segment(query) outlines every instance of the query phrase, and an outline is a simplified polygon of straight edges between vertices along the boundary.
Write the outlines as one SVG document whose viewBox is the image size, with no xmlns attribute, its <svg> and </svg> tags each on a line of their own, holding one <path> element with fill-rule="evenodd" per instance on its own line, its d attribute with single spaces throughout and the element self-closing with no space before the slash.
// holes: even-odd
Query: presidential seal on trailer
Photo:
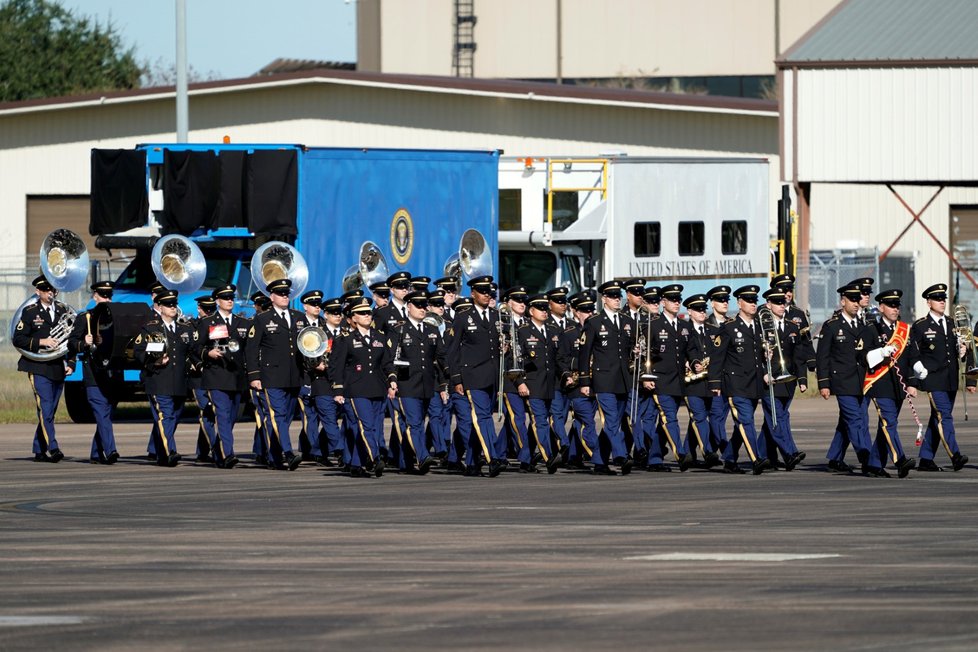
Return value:
<svg viewBox="0 0 978 652">
<path fill-rule="evenodd" d="M 409 212 L 405 209 L 401 207 L 394 215 L 391 223 L 390 232 L 390 244 L 393 257 L 398 264 L 403 265 L 410 259 L 413 249 L 414 240 L 413 223 Z"/>
</svg>

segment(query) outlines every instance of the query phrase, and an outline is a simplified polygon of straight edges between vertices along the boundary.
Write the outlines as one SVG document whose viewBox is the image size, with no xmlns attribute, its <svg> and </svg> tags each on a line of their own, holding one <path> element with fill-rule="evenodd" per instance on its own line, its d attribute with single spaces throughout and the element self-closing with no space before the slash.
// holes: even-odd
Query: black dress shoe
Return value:
<svg viewBox="0 0 978 652">
<path fill-rule="evenodd" d="M 917 465 L 917 470 L 924 472 L 940 472 L 945 470 L 942 467 L 936 464 L 933 460 L 921 459 Z"/>
<path fill-rule="evenodd" d="M 892 477 L 890 473 L 883 468 L 880 468 L 877 473 L 877 477 L 889 478 Z"/>
<path fill-rule="evenodd" d="M 904 457 L 897 461 L 898 478 L 904 478 L 908 476 L 911 470 L 914 470 L 915 466 L 915 460 L 912 458 L 908 458 Z"/>
<path fill-rule="evenodd" d="M 120 458 L 120 454 L 116 451 L 112 451 L 107 457 L 104 464 L 110 465 L 115 464 Z"/>
<path fill-rule="evenodd" d="M 334 467 L 335 463 L 331 460 L 329 456 L 320 456 L 316 463 L 324 467 Z"/>
<path fill-rule="evenodd" d="M 466 477 L 480 477 L 481 475 L 478 467 L 474 465 L 469 465 L 465 467 L 463 475 Z"/>
<path fill-rule="evenodd" d="M 753 475 L 761 475 L 763 471 L 770 468 L 770 461 L 767 459 L 758 459 L 753 463 L 752 467 L 752 471 Z"/>
<path fill-rule="evenodd" d="M 702 468 L 712 468 L 721 464 L 718 454 L 714 452 L 710 452 L 704 456 L 704 459 L 702 463 Z"/>
<path fill-rule="evenodd" d="M 531 463 L 535 465 L 543 462 L 543 455 L 538 451 L 533 454 L 531 459 Z"/>
<path fill-rule="evenodd" d="M 692 465 L 693 461 L 692 456 L 687 453 L 679 457 L 678 464 L 681 472 L 685 472 Z"/>
<path fill-rule="evenodd" d="M 383 458 L 378 458 L 374 466 L 373 471 L 375 477 L 381 477 L 383 474 L 386 466 L 385 462 Z"/>
<path fill-rule="evenodd" d="M 637 450 L 634 454 L 634 459 L 635 465 L 641 468 L 647 467 L 649 454 L 648 450 Z"/>
<path fill-rule="evenodd" d="M 301 453 L 301 461 L 316 461 L 312 453 L 310 452 L 305 452 Z"/>
<path fill-rule="evenodd" d="M 569 445 L 561 445 L 558 454 L 559 459 L 561 465 L 566 465 L 569 457 L 570 449 Z"/>
<path fill-rule="evenodd" d="M 443 460 L 447 459 L 448 455 L 448 451 L 437 451 L 432 454 L 432 456 L 437 460 Z"/>
<path fill-rule="evenodd" d="M 34 455 L 33 462 L 49 462 L 50 458 L 44 453 L 39 453 Z"/>
<path fill-rule="evenodd" d="M 498 476 L 503 470 L 507 466 L 507 462 L 499 459 L 494 459 L 490 461 L 488 473 L 489 477 L 493 478 Z"/>
<path fill-rule="evenodd" d="M 592 473 L 596 475 L 615 476 L 618 474 L 607 465 L 593 465 Z"/>
<path fill-rule="evenodd" d="M 647 466 L 647 472 L 653 472 L 657 473 L 664 472 L 671 472 L 672 468 L 662 463 L 657 464 L 651 464 Z"/>
<path fill-rule="evenodd" d="M 537 468 L 534 465 L 526 463 L 520 463 L 518 471 L 520 473 L 524 473 L 528 474 L 537 472 Z"/>
<path fill-rule="evenodd" d="M 967 463 L 969 459 L 967 456 L 962 454 L 959 452 L 953 455 L 951 459 L 952 463 L 952 467 L 954 471 L 958 471 L 962 469 Z"/>
<path fill-rule="evenodd" d="M 737 463 L 733 462 L 725 461 L 723 465 L 723 472 L 730 474 L 744 474 L 746 473 Z"/>
<path fill-rule="evenodd" d="M 869 477 L 882 477 L 881 475 L 882 469 L 879 467 L 871 466 L 865 463 L 862 467 L 862 475 Z"/>
<path fill-rule="evenodd" d="M 239 462 L 238 458 L 234 456 L 230 456 L 223 461 L 220 466 L 225 469 L 231 469 Z"/>
<path fill-rule="evenodd" d="M 585 465 L 583 461 L 579 458 L 575 457 L 568 460 L 567 465 L 569 468 L 580 469 L 584 469 Z"/>
<path fill-rule="evenodd" d="M 157 455 L 154 453 L 147 453 L 146 458 L 148 461 L 152 461 L 153 462 L 157 461 Z"/>
<path fill-rule="evenodd" d="M 368 474 L 364 468 L 360 466 L 351 466 L 349 471 L 351 476 L 355 478 L 362 477 L 366 477 Z"/>
<path fill-rule="evenodd" d="M 50 451 L 50 457 L 49 461 L 53 463 L 57 463 L 65 457 L 63 453 L 60 449 L 54 449 Z M 966 462 L 968 458 L 964 458 Z"/>
<path fill-rule="evenodd" d="M 198 463 L 211 464 L 215 464 L 215 458 L 210 455 L 199 455 L 195 458 Z"/>
<path fill-rule="evenodd" d="M 790 472 L 801 462 L 805 455 L 800 451 L 791 455 L 785 462 L 785 470 Z"/>
<path fill-rule="evenodd" d="M 613 460 L 614 464 L 618 466 L 620 471 L 622 475 L 629 475 L 633 467 L 633 461 L 629 458 L 622 457 L 618 457 Z"/>
<path fill-rule="evenodd" d="M 843 461 L 830 460 L 828 463 L 828 468 L 833 471 L 846 473 L 850 473 L 852 471 L 852 467 L 847 464 Z"/>
<path fill-rule="evenodd" d="M 171 468 L 176 466 L 181 461 L 182 457 L 179 453 L 173 452 L 168 456 L 167 461 L 167 466 Z"/>
<path fill-rule="evenodd" d="M 105 463 L 99 458 L 90 458 L 89 463 L 93 465 L 97 465 Z"/>
<path fill-rule="evenodd" d="M 548 474 L 555 474 L 562 463 L 561 457 L 554 456 L 547 462 L 546 466 Z"/>
<path fill-rule="evenodd" d="M 453 462 L 448 462 L 445 467 L 447 472 L 452 473 L 464 473 L 466 469 L 465 465 L 461 462 L 455 461 Z"/>
<path fill-rule="evenodd" d="M 430 470 L 433 463 L 435 462 L 435 458 L 429 456 L 420 463 L 418 467 L 418 472 L 421 476 L 427 474 Z"/>
</svg>

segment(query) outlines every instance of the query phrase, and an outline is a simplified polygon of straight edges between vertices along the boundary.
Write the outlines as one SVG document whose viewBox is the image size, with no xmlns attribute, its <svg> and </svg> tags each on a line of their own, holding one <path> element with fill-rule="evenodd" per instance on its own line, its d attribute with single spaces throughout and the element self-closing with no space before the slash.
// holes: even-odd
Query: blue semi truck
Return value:
<svg viewBox="0 0 978 652">
<path fill-rule="evenodd" d="M 92 150 L 92 232 L 100 249 L 136 252 L 116 280 L 117 287 L 113 303 L 113 367 L 122 368 L 122 380 L 115 386 L 117 401 L 136 401 L 144 397 L 137 367 L 125 359 L 125 346 L 150 313 L 149 287 L 155 280 L 150 251 L 162 234 L 181 233 L 202 248 L 208 269 L 199 291 L 181 294 L 180 307 L 185 315 L 196 315 L 195 298 L 227 282 L 237 285 L 238 312 L 251 313 L 248 297 L 256 290 L 250 268 L 252 253 L 265 242 L 279 240 L 293 244 L 308 265 L 309 288 L 320 288 L 329 296 L 339 294 L 344 275 L 358 260 L 361 244 L 372 240 L 382 252 L 390 273 L 406 269 L 416 275 L 442 276 L 446 261 L 457 252 L 464 230 L 480 230 L 497 260 L 499 151 L 473 151 L 328 148 L 273 144 L 190 144 L 150 143 L 128 150 Z M 70 416 L 78 423 L 92 420 L 79 368 L 66 380 L 65 403 Z"/>
</svg>

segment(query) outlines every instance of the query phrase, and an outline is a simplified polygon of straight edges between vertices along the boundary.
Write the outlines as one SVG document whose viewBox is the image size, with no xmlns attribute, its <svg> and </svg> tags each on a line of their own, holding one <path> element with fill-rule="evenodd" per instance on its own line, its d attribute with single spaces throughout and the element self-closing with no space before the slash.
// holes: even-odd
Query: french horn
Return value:
<svg viewBox="0 0 978 652">
<path fill-rule="evenodd" d="M 279 241 L 270 241 L 260 246 L 252 256 L 250 267 L 253 281 L 258 290 L 264 293 L 267 285 L 276 280 L 287 278 L 292 282 L 291 291 L 293 296 L 301 295 L 307 286 L 308 280 L 308 267 L 304 258 L 299 251 L 289 244 Z"/>
</svg>

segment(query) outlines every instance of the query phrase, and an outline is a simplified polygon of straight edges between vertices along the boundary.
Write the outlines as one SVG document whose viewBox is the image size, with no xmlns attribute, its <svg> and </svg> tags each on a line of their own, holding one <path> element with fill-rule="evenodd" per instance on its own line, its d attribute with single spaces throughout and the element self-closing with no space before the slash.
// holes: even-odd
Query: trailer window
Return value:
<svg viewBox="0 0 978 652">
<path fill-rule="evenodd" d="M 563 231 L 579 219 L 579 199 L 578 192 L 574 191 L 553 191 L 553 231 Z M 547 213 L 547 193 L 544 189 L 543 194 L 543 213 L 545 220 Z"/>
<path fill-rule="evenodd" d="M 525 286 L 530 295 L 546 291 L 555 286 L 557 260 L 553 253 L 541 251 L 512 250 L 514 251 L 500 251 L 500 274 L 499 279 L 500 287 L 504 290 L 514 285 L 519 284 Z"/>
<path fill-rule="evenodd" d="M 678 251 L 679 255 L 684 256 L 703 255 L 704 251 L 704 222 L 680 222 L 678 226 Z"/>
<path fill-rule="evenodd" d="M 747 221 L 723 221 L 721 229 L 721 252 L 725 255 L 742 255 L 747 253 Z"/>
<path fill-rule="evenodd" d="M 646 257 L 659 256 L 661 252 L 661 224 L 658 222 L 639 222 L 634 224 L 634 255 L 638 257 Z"/>
<path fill-rule="evenodd" d="M 499 189 L 499 231 L 522 231 L 521 189 Z"/>
</svg>

